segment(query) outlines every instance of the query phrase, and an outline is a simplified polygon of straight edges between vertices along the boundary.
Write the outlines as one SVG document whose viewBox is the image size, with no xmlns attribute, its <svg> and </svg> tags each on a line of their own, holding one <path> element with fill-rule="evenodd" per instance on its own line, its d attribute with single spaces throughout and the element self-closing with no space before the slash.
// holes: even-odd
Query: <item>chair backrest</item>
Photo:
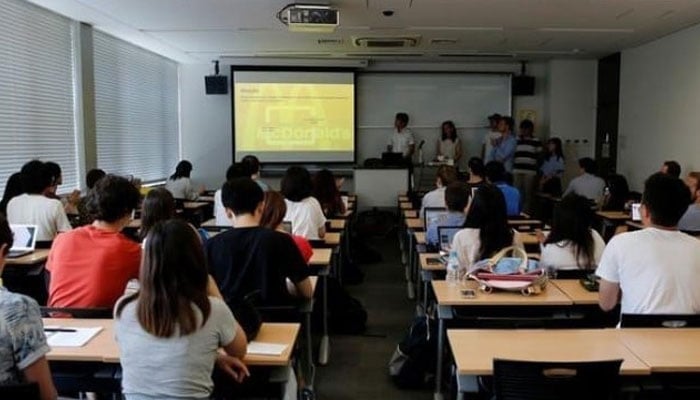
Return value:
<svg viewBox="0 0 700 400">
<path fill-rule="evenodd" d="M 40 400 L 40 395 L 38 383 L 34 382 L 32 383 L 20 383 L 16 384 L 0 385 L 0 399 L 11 399 L 34 400 Z"/>
<path fill-rule="evenodd" d="M 623 328 L 695 328 L 700 327 L 700 314 L 626 314 L 622 313 L 620 321 L 620 326 Z"/>
<path fill-rule="evenodd" d="M 74 308 L 52 307 L 41 307 L 41 313 L 43 318 L 73 318 L 96 319 L 109 319 L 113 317 L 113 312 L 112 308 Z"/>
<path fill-rule="evenodd" d="M 593 399 L 610 399 L 616 397 L 619 391 L 619 370 L 623 359 L 587 362 L 541 362 L 494 359 L 493 364 L 494 392 L 496 400 L 549 400 L 570 399 L 574 400 Z"/>
</svg>

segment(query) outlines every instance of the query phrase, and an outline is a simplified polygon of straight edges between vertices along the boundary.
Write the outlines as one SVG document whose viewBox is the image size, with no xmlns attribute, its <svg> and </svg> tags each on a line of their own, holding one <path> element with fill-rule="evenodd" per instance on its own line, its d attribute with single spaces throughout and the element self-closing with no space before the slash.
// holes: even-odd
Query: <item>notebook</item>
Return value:
<svg viewBox="0 0 700 400">
<path fill-rule="evenodd" d="M 37 229 L 38 229 L 37 225 L 19 224 L 11 224 L 10 226 L 13 236 L 13 244 L 7 256 L 9 258 L 17 258 L 32 253 L 35 249 L 36 243 Z"/>
<path fill-rule="evenodd" d="M 641 203 L 633 203 L 631 206 L 631 217 L 633 221 L 637 222 L 641 221 L 640 208 Z"/>
</svg>

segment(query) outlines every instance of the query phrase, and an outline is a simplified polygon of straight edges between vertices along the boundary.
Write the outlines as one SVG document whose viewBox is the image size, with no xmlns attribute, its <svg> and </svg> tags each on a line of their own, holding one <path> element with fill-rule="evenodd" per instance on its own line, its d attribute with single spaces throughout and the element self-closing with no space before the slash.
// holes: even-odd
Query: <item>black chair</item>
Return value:
<svg viewBox="0 0 700 400">
<path fill-rule="evenodd" d="M 619 393 L 619 370 L 623 359 L 588 362 L 541 362 L 494 359 L 493 364 L 493 376 L 494 394 L 496 400 L 555 400 L 565 399 L 569 400 L 608 399 L 616 398 Z"/>
<path fill-rule="evenodd" d="M 52 240 L 41 241 L 37 240 L 35 246 L 36 249 L 50 249 L 52 245 Z"/>
<path fill-rule="evenodd" d="M 560 269 L 561 270 L 554 270 L 550 272 L 550 276 L 554 279 L 585 279 L 589 275 L 595 272 L 595 270 L 577 269 L 564 270 Z"/>
<path fill-rule="evenodd" d="M 112 308 L 74 308 L 52 307 L 41 307 L 41 313 L 43 318 L 74 318 L 97 319 L 111 319 L 113 316 L 113 312 Z"/>
<path fill-rule="evenodd" d="M 626 314 L 622 313 L 620 321 L 620 326 L 623 328 L 695 328 L 700 327 L 700 314 Z"/>
<path fill-rule="evenodd" d="M 16 384 L 0 385 L 0 399 L 11 399 L 34 400 L 40 400 L 40 396 L 39 387 L 37 383 L 20 383 Z"/>
</svg>

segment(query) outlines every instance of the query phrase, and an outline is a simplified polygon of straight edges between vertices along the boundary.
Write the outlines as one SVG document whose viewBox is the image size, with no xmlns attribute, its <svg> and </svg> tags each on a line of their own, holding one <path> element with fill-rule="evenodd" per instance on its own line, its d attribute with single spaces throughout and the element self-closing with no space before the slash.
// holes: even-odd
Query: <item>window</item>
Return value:
<svg viewBox="0 0 700 400">
<path fill-rule="evenodd" d="M 73 24 L 70 20 L 23 1 L 15 0 L 0 0 L 0 184 L 3 189 L 11 173 L 18 172 L 23 164 L 32 159 L 55 162 L 61 165 L 63 173 L 63 190 L 78 187 L 78 169 L 75 115 L 75 68 L 73 42 Z"/>
<path fill-rule="evenodd" d="M 179 137 L 178 116 L 178 70 L 177 63 L 101 32 L 93 31 L 94 59 L 97 166 L 109 173 L 135 176 L 146 182 L 165 179 L 174 168 L 178 160 Z"/>
</svg>

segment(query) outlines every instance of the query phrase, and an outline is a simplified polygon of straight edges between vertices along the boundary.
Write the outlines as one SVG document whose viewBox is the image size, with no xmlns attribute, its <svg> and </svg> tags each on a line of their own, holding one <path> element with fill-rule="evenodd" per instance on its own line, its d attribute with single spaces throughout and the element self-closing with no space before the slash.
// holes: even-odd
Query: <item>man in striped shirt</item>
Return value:
<svg viewBox="0 0 700 400">
<path fill-rule="evenodd" d="M 533 136 L 534 129 L 534 125 L 532 121 L 526 119 L 520 122 L 519 130 L 519 134 L 515 153 L 513 170 L 514 186 L 519 190 L 522 195 L 523 203 L 523 209 L 527 212 L 532 212 L 532 202 L 534 195 L 537 174 L 542 152 L 542 146 L 541 141 Z"/>
</svg>

